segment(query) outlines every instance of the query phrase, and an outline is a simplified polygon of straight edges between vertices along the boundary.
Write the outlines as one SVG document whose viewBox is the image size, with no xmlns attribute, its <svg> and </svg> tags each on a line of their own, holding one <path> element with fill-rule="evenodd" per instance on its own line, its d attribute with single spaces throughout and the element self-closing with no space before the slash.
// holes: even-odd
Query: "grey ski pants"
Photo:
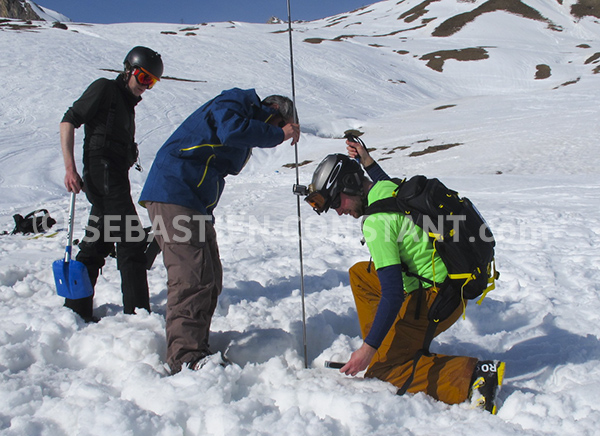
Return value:
<svg viewBox="0 0 600 436">
<path fill-rule="evenodd" d="M 167 362 L 173 374 L 179 372 L 184 364 L 193 364 L 210 353 L 208 340 L 211 322 L 222 287 L 222 269 L 212 217 L 201 214 L 197 211 L 173 204 L 147 202 L 146 206 L 152 222 L 156 239 L 162 251 L 164 264 L 167 270 L 167 310 L 166 314 Z"/>
</svg>

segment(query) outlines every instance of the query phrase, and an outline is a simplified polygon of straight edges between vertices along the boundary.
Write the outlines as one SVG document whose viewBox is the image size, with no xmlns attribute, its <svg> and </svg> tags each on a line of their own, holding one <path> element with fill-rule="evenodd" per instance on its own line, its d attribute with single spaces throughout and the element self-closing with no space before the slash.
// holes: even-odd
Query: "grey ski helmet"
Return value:
<svg viewBox="0 0 600 436">
<path fill-rule="evenodd" d="M 123 62 L 126 70 L 129 70 L 136 67 L 140 67 L 157 78 L 160 79 L 163 73 L 163 63 L 160 54 L 149 48 L 141 46 L 136 46 L 128 53 Z"/>
<path fill-rule="evenodd" d="M 309 194 L 305 199 L 313 208 L 318 214 L 326 212 L 331 208 L 335 208 L 339 207 L 340 193 L 359 196 L 363 194 L 363 187 L 364 173 L 359 164 L 354 160 L 343 154 L 331 154 L 326 157 L 318 166 L 313 175 L 312 181 L 309 187 Z"/>
</svg>

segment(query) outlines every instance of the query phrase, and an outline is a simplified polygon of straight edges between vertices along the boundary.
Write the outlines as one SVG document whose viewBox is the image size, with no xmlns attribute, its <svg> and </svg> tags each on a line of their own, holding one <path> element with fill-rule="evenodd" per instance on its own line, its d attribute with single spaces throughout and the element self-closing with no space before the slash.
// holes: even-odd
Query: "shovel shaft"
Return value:
<svg viewBox="0 0 600 436">
<path fill-rule="evenodd" d="M 67 239 L 67 243 L 65 251 L 65 257 L 64 259 L 65 263 L 70 262 L 71 258 L 72 245 L 73 235 L 73 227 L 75 208 L 76 195 L 73 191 L 71 194 L 69 212 L 68 224 Z"/>
<path fill-rule="evenodd" d="M 93 296 L 94 292 L 86 266 L 83 263 L 76 260 L 71 260 L 74 214 L 76 194 L 72 192 L 70 203 L 67 234 L 67 242 L 64 259 L 55 261 L 52 265 L 57 292 L 58 295 L 67 299 L 76 300 Z"/>
</svg>

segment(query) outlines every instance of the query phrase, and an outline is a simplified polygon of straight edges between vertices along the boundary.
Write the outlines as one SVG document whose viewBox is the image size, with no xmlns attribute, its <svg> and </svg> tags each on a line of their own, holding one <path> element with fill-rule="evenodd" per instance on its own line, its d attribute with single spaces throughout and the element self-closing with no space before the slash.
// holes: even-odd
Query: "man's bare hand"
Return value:
<svg viewBox="0 0 600 436">
<path fill-rule="evenodd" d="M 300 134 L 300 129 L 299 124 L 289 123 L 282 128 L 284 132 L 284 141 L 287 141 L 288 139 L 292 139 L 292 141 L 291 145 L 295 145 L 299 140 Z"/>
<path fill-rule="evenodd" d="M 374 161 L 369 154 L 365 147 L 361 143 L 351 141 L 346 139 L 347 149 L 348 154 L 352 159 L 360 158 L 360 163 L 364 166 L 362 167 L 367 167 L 371 165 Z"/>
<path fill-rule="evenodd" d="M 368 368 L 371 361 L 377 350 L 365 343 L 361 347 L 352 354 L 350 360 L 340 370 L 340 372 L 349 375 L 354 376 L 360 372 Z"/>
<path fill-rule="evenodd" d="M 82 190 L 83 186 L 83 182 L 79 174 L 75 171 L 71 171 L 66 173 L 64 180 L 65 186 L 68 192 L 73 192 L 77 194 Z"/>
</svg>

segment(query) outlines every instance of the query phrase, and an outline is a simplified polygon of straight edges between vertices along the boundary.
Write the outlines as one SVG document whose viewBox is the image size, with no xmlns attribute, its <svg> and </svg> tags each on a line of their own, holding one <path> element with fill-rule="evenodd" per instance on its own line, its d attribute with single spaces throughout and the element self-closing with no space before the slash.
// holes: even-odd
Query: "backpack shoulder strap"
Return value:
<svg viewBox="0 0 600 436">
<path fill-rule="evenodd" d="M 398 205 L 397 199 L 397 194 L 405 180 L 397 178 L 393 178 L 389 180 L 399 186 L 395 190 L 392 197 L 386 198 L 376 201 L 365 209 L 364 215 L 372 215 L 378 213 L 402 212 Z"/>
<path fill-rule="evenodd" d="M 399 213 L 401 212 L 398 206 L 397 201 L 395 197 L 384 198 L 373 203 L 366 208 L 364 214 L 367 215 L 373 215 L 379 213 L 386 213 L 395 212 Z"/>
</svg>

